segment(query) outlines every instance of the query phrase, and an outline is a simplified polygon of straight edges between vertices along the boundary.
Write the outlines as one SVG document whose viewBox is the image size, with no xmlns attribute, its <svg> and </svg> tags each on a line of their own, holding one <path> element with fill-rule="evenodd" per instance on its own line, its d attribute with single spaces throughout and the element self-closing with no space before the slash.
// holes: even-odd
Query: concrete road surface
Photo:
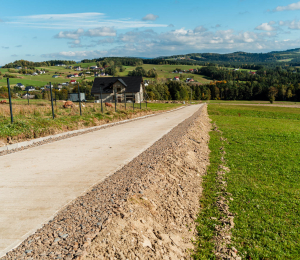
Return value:
<svg viewBox="0 0 300 260">
<path fill-rule="evenodd" d="M 201 105 L 193 105 L 178 110 L 123 124 L 44 145 L 0 157 L 0 257 L 15 247 L 44 224 L 48 222 L 57 212 L 73 200 L 84 193 L 92 186 L 100 182 L 129 162 L 184 120 L 189 117 L 201 107 Z"/>
</svg>

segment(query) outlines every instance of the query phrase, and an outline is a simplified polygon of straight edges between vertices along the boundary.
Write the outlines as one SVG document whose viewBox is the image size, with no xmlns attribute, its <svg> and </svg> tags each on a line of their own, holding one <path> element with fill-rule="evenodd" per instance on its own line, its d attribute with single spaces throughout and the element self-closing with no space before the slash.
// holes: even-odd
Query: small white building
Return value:
<svg viewBox="0 0 300 260">
<path fill-rule="evenodd" d="M 25 87 L 22 83 L 18 83 L 14 86 L 21 88 L 23 91 L 25 88 Z"/>
</svg>

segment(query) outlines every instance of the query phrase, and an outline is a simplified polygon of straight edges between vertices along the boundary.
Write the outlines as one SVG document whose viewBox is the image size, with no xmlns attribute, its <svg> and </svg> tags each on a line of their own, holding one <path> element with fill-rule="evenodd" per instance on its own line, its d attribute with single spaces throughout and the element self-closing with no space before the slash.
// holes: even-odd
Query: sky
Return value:
<svg viewBox="0 0 300 260">
<path fill-rule="evenodd" d="M 0 66 L 21 59 L 33 61 L 41 61 L 57 59 L 76 60 L 89 59 L 103 57 L 153 57 L 202 52 L 229 53 L 238 51 L 255 52 L 265 52 L 300 48 L 300 1 L 290 0 L 164 0 L 111 0 L 107 1 L 49 0 L 40 1 L 34 0 L 27 1 L 21 0 L 0 0 Z"/>
</svg>

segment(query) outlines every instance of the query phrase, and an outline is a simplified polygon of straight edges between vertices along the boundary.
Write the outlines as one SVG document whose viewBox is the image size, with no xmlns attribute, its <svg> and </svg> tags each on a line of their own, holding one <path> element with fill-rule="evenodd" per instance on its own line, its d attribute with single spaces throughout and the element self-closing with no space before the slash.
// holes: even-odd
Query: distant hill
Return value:
<svg viewBox="0 0 300 260">
<path fill-rule="evenodd" d="M 227 54 L 209 53 L 194 53 L 183 55 L 176 55 L 170 56 L 160 57 L 161 59 L 170 60 L 186 60 L 191 61 L 214 62 L 270 62 L 300 62 L 300 48 L 290 50 L 282 51 L 275 51 L 267 53 L 254 53 L 240 52 L 242 51 Z"/>
<path fill-rule="evenodd" d="M 200 64 L 213 62 L 220 63 L 228 63 L 245 64 L 250 63 L 252 64 L 257 63 L 272 64 L 272 66 L 277 63 L 287 63 L 291 65 L 300 65 L 300 48 L 283 51 L 274 51 L 267 53 L 249 53 L 241 51 L 227 54 L 209 53 L 193 53 L 181 55 L 163 56 L 155 58 L 131 57 L 106 57 L 91 59 L 84 59 L 79 63 L 102 62 L 108 63 L 112 60 L 116 66 L 124 65 L 127 66 L 138 66 L 143 64 L 189 64 Z M 34 62 L 23 60 L 19 60 L 5 65 L 4 68 L 13 68 L 17 66 L 25 67 L 29 68 L 30 67 L 53 66 L 59 64 L 71 65 L 77 63 L 75 61 L 59 60 L 54 60 L 39 62 Z"/>
</svg>

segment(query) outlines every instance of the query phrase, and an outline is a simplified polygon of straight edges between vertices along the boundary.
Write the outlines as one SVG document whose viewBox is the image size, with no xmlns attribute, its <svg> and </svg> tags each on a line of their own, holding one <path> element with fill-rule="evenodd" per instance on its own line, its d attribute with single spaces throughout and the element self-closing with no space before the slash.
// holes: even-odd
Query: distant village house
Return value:
<svg viewBox="0 0 300 260">
<path fill-rule="evenodd" d="M 142 76 L 136 76 L 134 77 L 109 77 L 105 78 L 101 77 L 95 78 L 93 86 L 91 92 L 94 96 L 96 101 L 100 99 L 102 95 L 102 102 L 115 102 L 115 98 L 118 103 L 125 103 L 125 94 L 126 96 L 126 102 L 134 102 L 138 103 L 144 101 L 144 90 L 143 92 L 144 84 Z"/>
</svg>

